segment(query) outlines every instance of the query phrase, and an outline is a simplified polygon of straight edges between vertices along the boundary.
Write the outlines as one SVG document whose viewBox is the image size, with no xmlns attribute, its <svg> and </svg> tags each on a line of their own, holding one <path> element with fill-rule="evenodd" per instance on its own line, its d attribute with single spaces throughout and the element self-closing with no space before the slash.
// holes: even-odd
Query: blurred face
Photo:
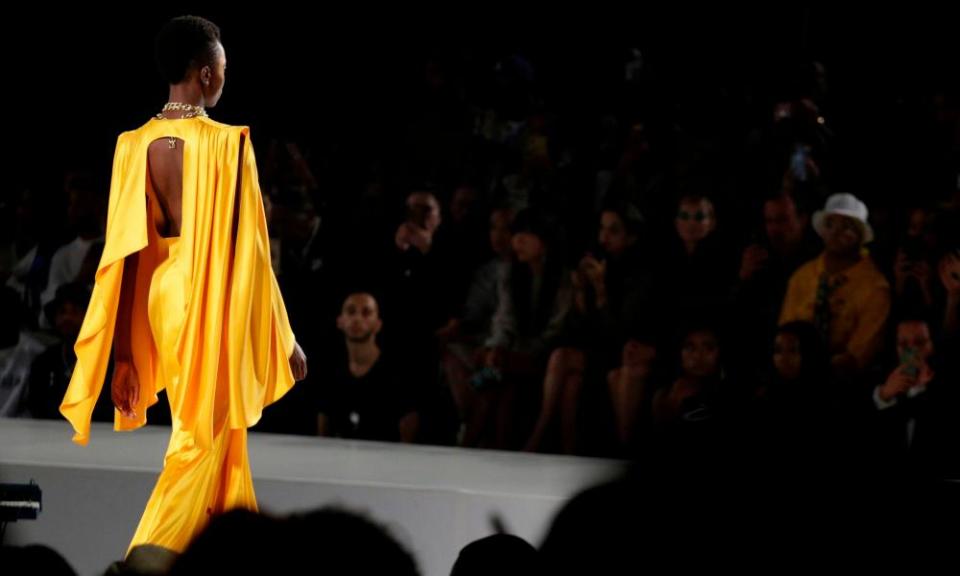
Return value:
<svg viewBox="0 0 960 576">
<path fill-rule="evenodd" d="M 856 220 L 846 216 L 835 214 L 829 214 L 824 220 L 822 234 L 825 246 L 827 252 L 838 255 L 849 255 L 858 252 L 862 244 L 863 233 L 860 223 Z"/>
<path fill-rule="evenodd" d="M 602 212 L 598 239 L 598 243 L 607 254 L 617 256 L 622 254 L 633 241 L 633 237 L 628 234 L 625 224 L 617 213 L 609 211 Z"/>
<path fill-rule="evenodd" d="M 922 362 L 926 362 L 933 353 L 934 349 L 928 326 L 925 322 L 919 322 L 912 321 L 908 322 L 902 322 L 898 325 L 897 332 L 897 348 L 899 356 L 902 362 L 908 362 L 913 359 Z"/>
<path fill-rule="evenodd" d="M 438 228 L 442 221 L 439 203 L 433 195 L 428 193 L 414 193 L 408 199 L 407 203 L 410 215 L 410 218 L 415 225 L 429 232 L 434 232 Z"/>
<path fill-rule="evenodd" d="M 706 238 L 713 230 L 715 226 L 715 219 L 713 206 L 711 201 L 705 198 L 700 200 L 684 199 L 680 202 L 675 221 L 676 229 L 679 236 L 685 244 L 694 245 Z"/>
<path fill-rule="evenodd" d="M 764 224 L 767 237 L 775 249 L 782 249 L 799 243 L 802 239 L 804 222 L 797 212 L 795 203 L 788 197 L 780 197 L 775 199 L 768 200 L 764 205 Z"/>
<path fill-rule="evenodd" d="M 513 249 L 518 261 L 523 263 L 528 264 L 541 260 L 545 253 L 545 246 L 542 240 L 536 235 L 529 232 L 521 232 L 513 235 L 511 241 Z"/>
<path fill-rule="evenodd" d="M 62 304 L 57 311 L 54 319 L 56 330 L 65 341 L 73 341 L 79 334 L 84 317 L 86 309 L 78 306 L 75 303 L 67 301 Z"/>
<path fill-rule="evenodd" d="M 511 242 L 511 234 L 509 226 L 509 216 L 507 212 L 502 210 L 498 210 L 493 212 L 490 217 L 489 239 L 491 247 L 495 254 L 500 257 L 505 257 L 509 255 L 512 249 Z"/>
<path fill-rule="evenodd" d="M 777 334 L 774 342 L 773 363 L 776 370 L 781 379 L 788 381 L 797 380 L 800 376 L 802 365 L 802 358 L 800 344 L 799 340 L 795 334 L 782 332 Z"/>
<path fill-rule="evenodd" d="M 296 210 L 291 210 L 287 211 L 285 236 L 290 240 L 292 245 L 303 247 L 313 234 L 318 217 L 312 204 L 304 204 Z"/>
<path fill-rule="evenodd" d="M 699 331 L 688 334 L 681 351 L 681 361 L 683 372 L 688 376 L 699 378 L 705 378 L 718 375 L 720 367 L 719 362 L 719 345 L 715 335 L 708 331 Z"/>
<path fill-rule="evenodd" d="M 923 235 L 926 229 L 927 216 L 925 211 L 921 209 L 913 209 L 909 215 L 907 229 L 907 235 L 913 237 L 919 237 Z"/>
<path fill-rule="evenodd" d="M 369 342 L 380 330 L 382 326 L 377 303 L 371 294 L 359 293 L 350 295 L 344 302 L 340 315 L 337 320 L 337 326 L 345 335 L 349 342 L 358 343 Z"/>
<path fill-rule="evenodd" d="M 467 217 L 476 199 L 476 194 L 473 188 L 464 186 L 457 189 L 454 194 L 450 206 L 450 214 L 454 222 L 461 222 Z"/>
<path fill-rule="evenodd" d="M 217 104 L 221 96 L 225 82 L 225 74 L 227 62 L 224 49 L 221 43 L 217 42 L 214 52 L 214 57 L 212 63 L 201 67 L 198 73 L 201 84 L 205 106 L 211 108 Z"/>
</svg>

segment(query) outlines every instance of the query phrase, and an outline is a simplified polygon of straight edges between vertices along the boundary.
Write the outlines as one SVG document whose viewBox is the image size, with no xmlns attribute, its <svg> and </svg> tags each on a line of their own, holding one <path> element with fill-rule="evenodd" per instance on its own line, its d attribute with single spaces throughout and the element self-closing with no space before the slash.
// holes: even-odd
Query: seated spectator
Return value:
<svg viewBox="0 0 960 576">
<path fill-rule="evenodd" d="M 878 419 L 878 440 L 882 456 L 899 464 L 905 464 L 915 473 L 945 478 L 960 475 L 960 373 L 955 356 L 957 351 L 956 342 L 947 341 L 935 344 L 929 322 L 920 316 L 907 316 L 898 322 L 896 332 L 896 366 L 889 372 L 884 381 L 873 388 L 873 399 Z"/>
<path fill-rule="evenodd" d="M 800 320 L 814 323 L 828 347 L 834 376 L 840 378 L 861 374 L 869 366 L 880 350 L 884 329 L 891 305 L 890 286 L 863 247 L 873 239 L 873 232 L 868 220 L 867 207 L 852 194 L 835 194 L 828 199 L 824 209 L 814 214 L 813 227 L 825 242 L 824 253 L 797 270 L 791 278 L 780 315 L 781 324 Z"/>
<path fill-rule="evenodd" d="M 774 337 L 782 304 L 790 277 L 800 266 L 816 256 L 819 250 L 819 242 L 808 225 L 810 215 L 803 213 L 791 195 L 782 193 L 766 199 L 763 205 L 763 233 L 761 238 L 747 246 L 743 251 L 733 299 L 736 337 L 734 350 L 737 372 L 748 378 L 756 376 L 758 369 L 767 363 L 770 343 Z"/>
<path fill-rule="evenodd" d="M 617 355 L 629 325 L 645 325 L 651 328 L 657 324 L 653 308 L 652 271 L 638 244 L 641 234 L 642 220 L 638 211 L 629 205 L 611 205 L 601 212 L 598 236 L 598 250 L 584 255 L 572 276 L 574 303 L 567 320 L 562 346 L 552 352 L 544 381 L 543 401 L 536 426 L 526 446 L 529 451 L 541 450 L 554 425 L 559 424 L 559 444 L 562 451 L 569 454 L 579 452 L 587 440 L 584 436 L 582 417 L 590 418 L 603 394 L 583 398 L 581 393 L 585 376 L 599 381 L 619 359 Z"/>
<path fill-rule="evenodd" d="M 34 360 L 30 370 L 28 394 L 28 406 L 30 413 L 34 418 L 47 419 L 61 419 L 59 409 L 76 363 L 76 358 L 73 347 L 81 327 L 90 297 L 90 292 L 85 285 L 77 283 L 70 283 L 59 286 L 55 299 L 44 307 L 49 323 L 55 328 L 59 341 L 49 347 Z M 108 389 L 98 401 L 94 409 L 93 420 L 103 422 L 113 422 L 114 410 Z M 108 370 L 106 381 L 110 382 L 112 370 Z"/>
<path fill-rule="evenodd" d="M 459 444 L 467 437 L 476 438 L 477 432 L 472 428 L 478 425 L 474 417 L 478 400 L 476 391 L 470 383 L 471 378 L 484 362 L 484 343 L 489 337 L 493 318 L 498 306 L 498 283 L 512 259 L 510 224 L 512 216 L 508 209 L 498 209 L 491 212 L 488 235 L 490 247 L 495 255 L 492 259 L 475 271 L 461 316 L 440 333 L 441 341 L 446 343 L 443 353 L 442 364 L 445 377 L 458 412 L 461 428 L 459 435 Z"/>
<path fill-rule="evenodd" d="M 416 385 L 410 381 L 404 366 L 405 359 L 394 352 L 383 352 L 377 342 L 377 336 L 383 327 L 376 299 L 370 293 L 354 292 L 345 299 L 336 327 L 344 334 L 345 350 L 337 356 L 328 373 L 316 383 L 317 435 L 370 440 L 414 442 L 419 429 L 418 396 Z"/>
<path fill-rule="evenodd" d="M 475 384 L 482 389 L 478 419 L 486 424 L 495 423 L 495 432 L 492 445 L 499 448 L 518 447 L 520 435 L 527 439 L 527 416 L 534 413 L 539 393 L 536 383 L 542 381 L 549 354 L 562 334 L 564 323 L 571 304 L 570 274 L 561 266 L 549 224 L 537 213 L 529 210 L 519 213 L 513 223 L 512 245 L 516 260 L 501 278 L 499 285 L 498 308 L 494 318 L 490 337 L 486 343 L 488 350 L 484 370 L 478 373 Z"/>
<path fill-rule="evenodd" d="M 0 318 L 13 320 L 0 322 L 0 417 L 22 417 L 29 416 L 28 403 L 28 395 L 30 371 L 33 361 L 52 343 L 52 339 L 45 333 L 24 330 L 18 320 L 22 315 L 22 305 L 20 299 L 14 290 L 3 286 L 0 290 Z"/>
</svg>

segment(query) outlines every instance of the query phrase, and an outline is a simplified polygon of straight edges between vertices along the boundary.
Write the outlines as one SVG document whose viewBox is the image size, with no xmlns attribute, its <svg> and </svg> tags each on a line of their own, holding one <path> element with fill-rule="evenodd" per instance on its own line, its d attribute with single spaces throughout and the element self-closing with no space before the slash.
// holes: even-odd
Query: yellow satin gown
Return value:
<svg viewBox="0 0 960 576">
<path fill-rule="evenodd" d="M 112 174 L 106 240 L 91 299 L 75 348 L 78 361 L 60 409 L 74 427 L 74 441 L 84 446 L 89 440 L 91 412 L 102 388 L 110 356 L 126 257 L 138 253 L 130 331 L 134 365 L 140 382 L 140 400 L 133 420 L 115 411 L 115 430 L 132 430 L 146 424 L 146 409 L 157 401 L 157 392 L 166 389 L 172 415 L 172 433 L 162 470 L 129 548 L 148 543 L 181 552 L 213 515 L 235 507 L 257 509 L 247 452 L 247 428 L 258 421 L 264 407 L 282 397 L 295 383 L 288 362 L 296 343 L 270 261 L 270 246 L 249 131 L 200 117 L 176 120 L 156 119 L 119 137 Z M 147 150 L 152 141 L 175 137 L 183 147 L 183 178 L 181 236 L 172 239 L 159 236 L 152 225 Z"/>
</svg>

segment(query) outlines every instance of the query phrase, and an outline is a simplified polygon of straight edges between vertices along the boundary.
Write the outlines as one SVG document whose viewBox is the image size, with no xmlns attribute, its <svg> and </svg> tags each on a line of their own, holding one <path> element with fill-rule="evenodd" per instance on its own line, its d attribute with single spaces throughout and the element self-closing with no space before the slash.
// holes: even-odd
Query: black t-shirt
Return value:
<svg viewBox="0 0 960 576">
<path fill-rule="evenodd" d="M 405 373 L 400 362 L 394 357 L 384 353 L 364 376 L 357 377 L 350 373 L 345 349 L 335 366 L 317 383 L 315 404 L 316 410 L 328 417 L 328 434 L 335 437 L 384 441 L 400 441 L 399 422 L 406 414 L 417 411 L 418 402 L 415 383 L 410 381 L 410 375 Z"/>
</svg>

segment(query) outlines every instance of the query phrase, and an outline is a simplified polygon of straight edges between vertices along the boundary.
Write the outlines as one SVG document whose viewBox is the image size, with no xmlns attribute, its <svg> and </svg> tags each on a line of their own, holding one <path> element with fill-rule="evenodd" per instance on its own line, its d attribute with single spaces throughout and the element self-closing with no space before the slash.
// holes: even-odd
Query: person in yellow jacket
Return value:
<svg viewBox="0 0 960 576">
<path fill-rule="evenodd" d="M 157 60 L 170 86 L 168 102 L 160 113 L 138 129 L 119 135 L 114 158 L 105 242 L 91 298 L 75 347 L 77 364 L 59 410 L 74 428 L 74 441 L 84 446 L 89 440 L 91 412 L 103 386 L 112 347 L 115 363 L 111 391 L 115 408 L 115 430 L 133 430 L 146 424 L 146 411 L 165 388 L 172 413 L 172 434 L 162 471 L 129 548 L 147 544 L 181 552 L 214 514 L 238 507 L 257 510 L 246 445 L 247 428 L 258 421 L 265 406 L 278 400 L 306 375 L 306 357 L 296 341 L 270 261 L 270 245 L 249 129 L 216 123 L 205 112 L 221 98 L 227 61 L 217 25 L 201 18 L 186 15 L 169 21 L 157 36 Z"/>
<path fill-rule="evenodd" d="M 813 227 L 824 241 L 824 250 L 821 255 L 800 267 L 791 277 L 781 310 L 780 325 L 796 321 L 812 322 L 818 330 L 831 355 L 832 371 L 837 378 L 846 378 L 863 372 L 877 356 L 883 342 L 884 331 L 891 306 L 891 292 L 887 280 L 877 268 L 864 246 L 874 239 L 866 205 L 852 194 L 841 193 L 829 196 L 823 209 L 813 215 Z"/>
</svg>

